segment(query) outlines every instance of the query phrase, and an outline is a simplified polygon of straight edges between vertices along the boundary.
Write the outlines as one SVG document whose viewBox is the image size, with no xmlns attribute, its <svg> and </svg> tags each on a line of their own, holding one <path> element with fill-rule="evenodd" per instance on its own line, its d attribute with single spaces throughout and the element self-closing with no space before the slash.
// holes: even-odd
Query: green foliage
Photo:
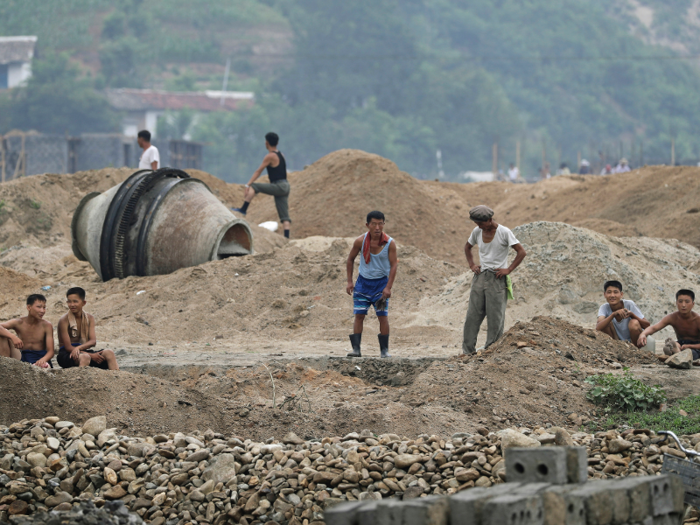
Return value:
<svg viewBox="0 0 700 525">
<path fill-rule="evenodd" d="M 587 377 L 585 381 L 594 386 L 586 395 L 587 399 L 598 405 L 604 405 L 607 411 L 636 411 L 641 410 L 645 411 L 657 407 L 666 400 L 666 394 L 660 386 L 648 386 L 640 380 L 635 378 L 629 370 L 625 370 L 624 374 L 620 376 L 609 374 L 596 375 Z"/>
<path fill-rule="evenodd" d="M 190 109 L 186 109 L 178 112 L 166 112 L 166 114 L 158 118 L 157 125 L 157 134 L 159 138 L 172 139 L 180 140 L 185 138 L 189 133 L 195 117 L 195 112 Z"/>
<path fill-rule="evenodd" d="M 29 202 L 29 204 L 32 209 L 39 210 L 41 207 L 41 203 L 32 199 L 30 199 Z"/>
<path fill-rule="evenodd" d="M 33 62 L 33 74 L 25 87 L 13 90 L 9 107 L 9 122 L 6 127 L 27 130 L 31 129 L 46 133 L 77 134 L 84 132 L 104 132 L 118 130 L 118 120 L 116 115 L 110 108 L 105 98 L 93 90 L 89 80 L 81 77 L 81 73 L 77 66 L 71 63 L 66 54 L 46 56 Z"/>
<path fill-rule="evenodd" d="M 647 428 L 655 431 L 664 430 L 670 430 L 679 435 L 688 435 L 700 433 L 700 396 L 690 396 L 673 403 L 664 411 L 644 411 L 612 414 L 591 425 L 591 431 L 601 430 L 623 426 L 628 426 L 634 428 Z M 688 414 L 687 416 L 681 415 L 680 410 Z"/>
</svg>

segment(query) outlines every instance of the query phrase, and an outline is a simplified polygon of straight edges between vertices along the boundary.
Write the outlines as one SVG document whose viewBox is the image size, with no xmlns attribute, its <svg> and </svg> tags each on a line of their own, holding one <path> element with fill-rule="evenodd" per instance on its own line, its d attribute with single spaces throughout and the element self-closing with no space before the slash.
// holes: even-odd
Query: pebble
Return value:
<svg viewBox="0 0 700 525">
<path fill-rule="evenodd" d="M 368 431 L 308 441 L 289 433 L 280 441 L 259 442 L 212 432 L 174 433 L 142 438 L 119 435 L 112 429 L 101 430 L 90 448 L 83 427 L 47 418 L 21 421 L 8 427 L 0 426 L 0 522 L 8 521 L 10 505 L 39 516 L 44 508 L 70 511 L 90 499 L 106 506 L 124 502 L 122 508 L 155 525 L 220 524 L 225 522 L 294 525 L 322 522 L 324 509 L 339 502 L 397 497 L 406 499 L 453 493 L 473 487 L 487 487 L 507 480 L 503 450 L 511 446 L 586 446 L 590 477 L 603 479 L 628 475 L 654 475 L 660 471 L 664 452 L 681 457 L 685 455 L 649 430 L 571 434 L 560 427 L 508 428 L 495 433 L 481 427 L 476 434 L 458 433 L 449 438 L 423 435 L 411 439 L 393 434 L 375 435 Z M 693 439 L 700 446 L 700 436 L 682 437 L 689 448 Z M 108 423 L 100 421 L 96 431 Z M 60 423 L 64 423 L 62 432 L 56 430 Z"/>
</svg>

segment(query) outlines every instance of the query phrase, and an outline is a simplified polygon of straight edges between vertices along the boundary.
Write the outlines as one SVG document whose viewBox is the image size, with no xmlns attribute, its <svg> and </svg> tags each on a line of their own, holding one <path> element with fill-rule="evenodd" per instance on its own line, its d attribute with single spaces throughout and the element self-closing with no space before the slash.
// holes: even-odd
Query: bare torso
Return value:
<svg viewBox="0 0 700 525">
<path fill-rule="evenodd" d="M 673 328 L 679 341 L 685 340 L 700 341 L 700 314 L 692 311 L 687 319 L 681 316 L 680 312 L 674 312 L 670 317 L 669 323 Z"/>
<path fill-rule="evenodd" d="M 43 320 L 34 322 L 30 322 L 28 317 L 24 317 L 17 320 L 13 327 L 18 336 L 22 341 L 24 345 L 23 350 L 47 350 L 47 346 L 46 341 L 48 332 L 53 330 L 50 323 Z"/>
</svg>

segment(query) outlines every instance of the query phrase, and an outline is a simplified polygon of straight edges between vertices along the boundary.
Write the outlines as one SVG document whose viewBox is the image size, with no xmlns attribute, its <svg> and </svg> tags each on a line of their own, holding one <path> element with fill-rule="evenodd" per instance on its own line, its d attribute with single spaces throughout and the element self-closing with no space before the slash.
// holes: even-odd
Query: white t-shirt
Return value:
<svg viewBox="0 0 700 525">
<path fill-rule="evenodd" d="M 622 319 L 624 320 L 618 322 L 614 317 L 612 321 L 619 339 L 625 341 L 631 341 L 631 335 L 629 329 L 630 318 Z M 643 320 L 644 316 L 634 302 L 630 300 L 623 300 L 624 308 L 635 314 L 635 315 Z M 598 317 L 602 316 L 607 317 L 612 314 L 612 308 L 607 302 L 599 307 Z"/>
<path fill-rule="evenodd" d="M 160 159 L 158 149 L 152 145 L 144 151 L 140 159 L 139 164 L 139 169 L 151 169 L 151 162 L 157 162 L 156 168 L 160 168 Z"/>
<path fill-rule="evenodd" d="M 513 167 L 513 168 L 508 170 L 508 174 L 511 181 L 516 181 L 519 177 L 519 170 L 517 167 Z"/>
<path fill-rule="evenodd" d="M 483 243 L 483 232 L 478 226 L 473 230 L 468 240 L 469 244 L 473 246 L 478 246 L 481 270 L 495 270 L 508 267 L 508 257 L 509 247 L 513 246 L 520 243 L 509 228 L 499 224 L 492 241 L 488 243 Z"/>
</svg>

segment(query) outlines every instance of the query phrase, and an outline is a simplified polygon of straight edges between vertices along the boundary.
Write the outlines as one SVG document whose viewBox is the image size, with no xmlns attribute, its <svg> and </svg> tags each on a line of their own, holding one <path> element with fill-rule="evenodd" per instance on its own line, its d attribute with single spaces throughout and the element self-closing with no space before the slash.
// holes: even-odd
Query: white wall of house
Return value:
<svg viewBox="0 0 700 525">
<path fill-rule="evenodd" d="M 21 86 L 32 76 L 31 63 L 29 62 L 16 62 L 8 64 L 8 88 L 12 88 Z"/>
</svg>

